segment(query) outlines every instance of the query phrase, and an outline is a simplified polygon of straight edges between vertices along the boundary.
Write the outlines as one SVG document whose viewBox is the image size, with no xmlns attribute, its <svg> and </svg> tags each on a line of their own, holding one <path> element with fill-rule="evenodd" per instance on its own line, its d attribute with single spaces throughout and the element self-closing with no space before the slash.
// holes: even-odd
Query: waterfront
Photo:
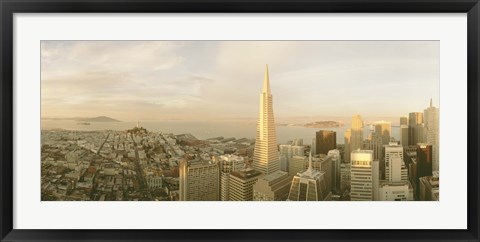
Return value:
<svg viewBox="0 0 480 242">
<path fill-rule="evenodd" d="M 206 139 L 214 137 L 222 136 L 226 138 L 233 137 L 238 139 L 243 138 L 255 139 L 256 129 L 256 122 L 242 121 L 183 121 L 148 121 L 140 122 L 140 125 L 150 131 L 177 134 L 189 133 L 199 139 Z M 90 125 L 77 125 L 78 121 L 68 120 L 41 120 L 41 130 L 58 129 L 88 131 L 111 130 L 121 131 L 129 129 L 136 126 L 136 122 L 91 122 Z M 308 128 L 300 126 L 276 126 L 277 136 L 277 140 L 280 145 L 296 138 L 302 138 L 305 144 L 310 144 L 317 130 L 331 130 L 336 132 L 337 140 L 337 144 L 344 144 L 344 133 L 346 129 L 350 128 L 349 124 L 344 126 L 336 128 Z M 396 140 L 400 140 L 399 127 L 392 126 L 392 135 Z M 369 132 L 369 126 L 364 126 L 364 137 L 366 138 Z"/>
</svg>

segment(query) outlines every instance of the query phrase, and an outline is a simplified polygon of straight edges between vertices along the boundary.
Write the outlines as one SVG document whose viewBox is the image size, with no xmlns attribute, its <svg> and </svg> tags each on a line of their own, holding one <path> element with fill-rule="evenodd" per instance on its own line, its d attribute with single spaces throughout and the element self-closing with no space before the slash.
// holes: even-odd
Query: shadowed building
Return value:
<svg viewBox="0 0 480 242">
<path fill-rule="evenodd" d="M 420 183 L 419 194 L 419 200 L 422 201 L 439 201 L 439 179 L 438 172 L 434 172 L 432 176 L 429 176 L 421 177 L 419 183 Z"/>
<path fill-rule="evenodd" d="M 432 145 L 421 143 L 417 145 L 417 177 L 419 178 L 425 176 L 432 176 Z"/>
<path fill-rule="evenodd" d="M 409 130 L 408 125 L 401 125 L 400 128 L 400 144 L 405 147 L 409 145 Z"/>
<path fill-rule="evenodd" d="M 328 130 L 320 130 L 316 132 L 316 136 L 315 143 L 316 146 L 314 155 L 317 154 L 323 154 L 327 155 L 328 151 L 336 149 L 336 132 Z"/>
<path fill-rule="evenodd" d="M 260 106 L 258 122 L 257 126 L 256 139 L 253 160 L 253 168 L 265 174 L 269 174 L 274 172 L 280 170 L 279 151 L 278 153 L 277 145 L 275 125 L 273 109 L 273 100 L 270 89 L 268 69 L 268 64 L 266 67 L 263 85 L 263 89 L 260 95 Z"/>
<path fill-rule="evenodd" d="M 375 134 L 380 138 L 383 145 L 388 145 L 390 141 L 391 133 L 391 122 L 382 121 L 379 121 L 375 122 Z"/>
<path fill-rule="evenodd" d="M 423 141 L 423 113 L 419 112 L 411 112 L 413 113 L 409 113 L 409 120 L 408 118 L 409 124 L 408 123 L 409 129 L 409 135 L 408 133 L 409 141 L 409 145 L 417 145 L 417 143 L 422 143 Z"/>
</svg>

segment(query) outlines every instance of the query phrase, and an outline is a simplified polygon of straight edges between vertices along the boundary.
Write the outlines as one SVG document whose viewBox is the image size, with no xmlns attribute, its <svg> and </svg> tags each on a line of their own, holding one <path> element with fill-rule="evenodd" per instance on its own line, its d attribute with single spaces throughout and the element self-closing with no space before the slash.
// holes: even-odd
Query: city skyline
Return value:
<svg viewBox="0 0 480 242">
<path fill-rule="evenodd" d="M 300 137 L 279 146 L 277 138 L 273 106 L 273 97 L 270 86 L 268 65 L 265 66 L 263 86 L 259 96 L 258 117 L 255 140 L 218 137 L 199 140 L 191 134 L 160 133 L 149 131 L 138 123 L 132 129 L 117 131 L 109 129 L 98 132 L 81 132 L 58 129 L 42 132 L 42 187 L 41 200 L 46 201 L 64 200 L 69 201 L 240 201 L 388 201 L 439 200 L 438 120 L 439 109 L 431 105 L 423 113 L 409 113 L 415 118 L 408 127 L 416 133 L 410 146 L 401 146 L 391 134 L 391 122 L 377 121 L 374 129 L 370 129 L 367 139 L 363 138 L 363 120 L 361 115 L 353 115 L 351 127 L 345 131 L 345 145 L 337 145 L 334 131 L 318 130 L 310 145 L 305 145 Z M 400 123 L 409 123 L 402 116 Z M 91 125 L 82 121 L 80 125 Z M 405 136 L 399 140 L 408 140 Z M 109 127 L 115 125 L 110 122 Z M 306 157 L 308 152 L 308 165 Z"/>
<path fill-rule="evenodd" d="M 224 119 L 255 119 L 258 112 L 255 108 L 256 90 L 262 87 L 257 77 L 262 76 L 262 67 L 266 64 L 275 71 L 271 77 L 272 87 L 276 101 L 274 107 L 277 120 L 293 117 L 321 116 L 326 117 L 349 117 L 357 113 L 365 117 L 385 117 L 398 118 L 416 110 L 422 110 L 430 98 L 438 105 L 439 82 L 438 77 L 439 63 L 438 42 L 432 41 L 42 41 L 42 118 L 109 116 L 123 121 L 179 119 L 218 119 L 218 112 Z"/>
</svg>

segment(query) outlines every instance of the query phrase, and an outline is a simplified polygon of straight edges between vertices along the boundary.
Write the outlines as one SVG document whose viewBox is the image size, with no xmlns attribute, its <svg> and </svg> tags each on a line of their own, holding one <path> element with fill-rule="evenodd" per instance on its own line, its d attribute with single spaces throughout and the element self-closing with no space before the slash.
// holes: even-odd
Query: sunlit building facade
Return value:
<svg viewBox="0 0 480 242">
<path fill-rule="evenodd" d="M 351 152 L 351 164 L 350 168 L 351 190 L 350 196 L 352 201 L 371 201 L 375 199 L 374 197 L 375 191 L 375 185 L 378 184 L 378 160 L 374 165 L 373 155 L 373 151 L 369 150 L 356 150 Z"/>
<path fill-rule="evenodd" d="M 269 174 L 274 172 L 280 170 L 279 153 L 277 147 L 276 130 L 273 109 L 273 98 L 270 89 L 268 67 L 267 65 L 265 72 L 263 85 L 263 89 L 260 95 L 260 100 L 259 115 L 257 127 L 256 138 L 253 160 L 253 168 L 265 174 Z"/>
<path fill-rule="evenodd" d="M 287 200 L 288 195 L 291 183 L 291 180 L 287 172 L 280 171 L 276 171 L 276 172 L 269 174 L 259 178 L 253 187 L 253 201 L 283 201 Z"/>
<path fill-rule="evenodd" d="M 179 173 L 180 177 L 179 182 L 180 201 L 218 201 L 220 198 L 219 190 L 220 172 L 218 163 L 211 161 L 206 161 L 194 160 L 188 161 L 184 160 L 180 162 L 179 169 Z"/>
<path fill-rule="evenodd" d="M 234 171 L 230 173 L 229 186 L 229 201 L 253 201 L 253 186 L 257 181 L 263 174 L 260 172 L 250 168 L 246 168 L 248 169 L 243 169 L 239 171 Z"/>
<path fill-rule="evenodd" d="M 354 115 L 353 117 L 352 115 L 351 131 L 350 148 L 350 152 L 362 148 L 363 138 L 363 121 L 361 115 Z"/>
</svg>

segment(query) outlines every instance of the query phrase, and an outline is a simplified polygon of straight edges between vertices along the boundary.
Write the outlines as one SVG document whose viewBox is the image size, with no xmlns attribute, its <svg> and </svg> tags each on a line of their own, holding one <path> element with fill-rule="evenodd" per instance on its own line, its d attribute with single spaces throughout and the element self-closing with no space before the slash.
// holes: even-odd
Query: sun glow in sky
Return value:
<svg viewBox="0 0 480 242">
<path fill-rule="evenodd" d="M 107 116 L 124 121 L 144 120 L 195 119 L 211 120 L 218 119 L 257 118 L 259 98 L 262 86 L 265 64 L 269 65 L 270 82 L 273 99 L 275 116 L 280 118 L 313 116 L 318 117 L 350 117 L 357 112 L 365 117 L 393 117 L 408 116 L 409 112 L 422 111 L 427 107 L 431 97 L 435 106 L 439 107 L 439 41 L 434 41 L 41 41 L 41 71 L 42 117 L 80 117 Z"/>
</svg>

